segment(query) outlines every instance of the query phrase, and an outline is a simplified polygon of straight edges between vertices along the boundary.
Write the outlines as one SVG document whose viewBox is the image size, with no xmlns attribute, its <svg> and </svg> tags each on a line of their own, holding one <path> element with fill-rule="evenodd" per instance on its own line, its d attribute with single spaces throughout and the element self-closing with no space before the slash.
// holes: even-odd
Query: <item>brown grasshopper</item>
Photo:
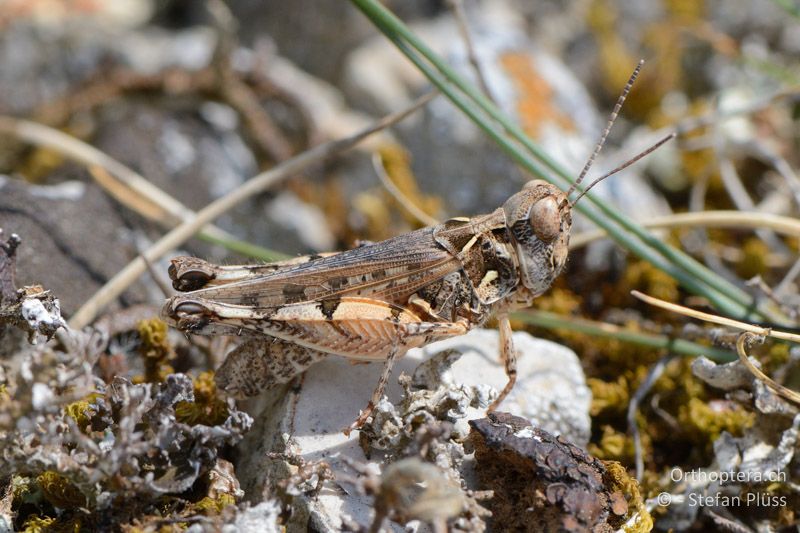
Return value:
<svg viewBox="0 0 800 533">
<path fill-rule="evenodd" d="M 453 218 L 441 224 L 340 253 L 303 257 L 277 263 L 251 266 L 217 266 L 192 257 L 173 258 L 169 273 L 175 288 L 189 293 L 168 299 L 161 314 L 182 332 L 209 335 L 246 335 L 251 337 L 229 354 L 215 376 L 220 389 L 234 396 L 252 396 L 276 383 L 286 383 L 315 362 L 331 354 L 362 361 L 385 361 L 384 371 L 368 405 L 352 427 L 363 425 L 382 395 L 394 360 L 412 348 L 468 332 L 494 315 L 499 323 L 500 353 L 509 381 L 489 409 L 495 409 L 512 389 L 516 379 L 516 357 L 508 315 L 513 310 L 530 306 L 533 300 L 548 289 L 566 264 L 573 204 L 567 197 L 588 171 L 639 69 L 640 63 L 626 87 L 599 142 L 576 183 L 566 193 L 543 180 L 532 180 L 492 213 L 469 218 Z M 664 140 L 630 161 L 629 165 L 668 139 Z M 590 187 L 627 164 L 596 180 Z"/>
</svg>

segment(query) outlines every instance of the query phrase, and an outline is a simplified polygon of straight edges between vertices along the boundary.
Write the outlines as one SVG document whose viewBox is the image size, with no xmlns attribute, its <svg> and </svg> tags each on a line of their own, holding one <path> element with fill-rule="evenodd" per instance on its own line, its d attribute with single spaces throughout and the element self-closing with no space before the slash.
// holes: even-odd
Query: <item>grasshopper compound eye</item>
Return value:
<svg viewBox="0 0 800 533">
<path fill-rule="evenodd" d="M 214 279 L 214 276 L 202 271 L 196 270 L 192 270 L 179 274 L 181 275 L 174 274 L 175 271 L 174 266 L 170 266 L 170 275 L 173 280 L 173 288 L 182 292 L 192 291 L 202 288 L 210 281 Z"/>
<path fill-rule="evenodd" d="M 535 234 L 541 241 L 550 242 L 558 236 L 561 230 L 561 215 L 557 200 L 552 196 L 547 196 L 537 201 L 531 208 L 529 219 L 532 228 Z"/>
</svg>

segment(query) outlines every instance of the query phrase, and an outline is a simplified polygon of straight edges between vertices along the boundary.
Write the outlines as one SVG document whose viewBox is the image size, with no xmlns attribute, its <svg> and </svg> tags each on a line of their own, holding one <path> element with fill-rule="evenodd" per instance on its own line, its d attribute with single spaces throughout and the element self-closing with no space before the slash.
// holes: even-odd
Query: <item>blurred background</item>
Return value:
<svg viewBox="0 0 800 533">
<path fill-rule="evenodd" d="M 246 182 L 249 178 L 320 143 L 351 134 L 381 116 L 404 107 L 430 89 L 428 82 L 351 3 L 341 0 L 163 0 L 0 0 L 0 229 L 23 237 L 17 260 L 17 286 L 40 283 L 56 295 L 67 318 L 115 274 L 179 221 L 183 209 L 197 210 Z M 679 138 L 597 187 L 596 193 L 642 222 L 674 213 L 731 210 L 797 217 L 800 204 L 797 104 L 800 75 L 800 7 L 793 0 L 390 0 L 384 4 L 522 126 L 527 134 L 576 176 L 581 170 L 638 60 L 647 61 L 588 179 L 617 166 L 673 130 Z M 377 241 L 450 217 L 493 211 L 530 178 L 445 98 L 440 95 L 421 111 L 350 152 L 308 170 L 234 208 L 214 222 L 222 232 L 214 239 L 192 239 L 176 252 L 228 264 L 351 248 L 361 241 Z M 700 305 L 708 303 L 685 293 L 671 277 L 605 241 L 572 251 L 566 272 L 536 306 L 541 310 L 711 343 L 720 336 L 635 302 L 628 292 L 637 289 L 671 301 Z M 667 485 L 663 473 L 674 465 L 703 466 L 713 462 L 716 443 L 724 432 L 740 435 L 753 425 L 757 413 L 696 380 L 684 360 L 673 360 L 653 387 L 655 399 L 640 418 L 645 459 L 644 493 L 650 498 Z M 771 299 L 793 321 L 797 316 L 797 238 L 752 224 L 726 229 L 672 228 L 657 234 L 759 299 Z M 580 354 L 593 396 L 590 453 L 633 467 L 635 454 L 625 415 L 632 397 L 663 353 L 650 348 L 558 330 L 531 328 L 520 322 L 514 326 L 568 344 Z M 119 177 L 79 162 L 65 139 L 32 128 L 26 119 L 81 140 L 139 173 L 150 186 L 126 186 Z M 168 257 L 124 293 L 111 310 L 146 303 L 150 317 L 162 303 Z M 765 368 L 798 385 L 800 353 L 782 343 L 764 348 Z M 703 528 L 696 511 L 674 508 L 660 528 Z M 798 519 L 792 507 L 766 510 L 763 524 L 787 527 Z M 776 436 L 790 425 L 785 413 L 764 435 Z M 577 217 L 574 238 L 593 228 Z M 405 199 L 390 194 L 380 179 L 389 179 Z"/>
<path fill-rule="evenodd" d="M 323 141 L 350 133 L 376 117 L 401 108 L 429 87 L 425 80 L 350 3 L 335 0 L 202 2 L 126 0 L 5 0 L 0 5 L 0 113 L 32 119 L 80 138 L 140 173 L 163 192 L 195 211 L 260 171 Z M 480 86 L 556 159 L 577 175 L 584 163 L 633 67 L 641 57 L 647 62 L 593 172 L 597 176 L 642 149 L 670 129 L 685 129 L 683 138 L 605 183 L 600 192 L 636 218 L 678 210 L 754 206 L 774 212 L 793 212 L 800 186 L 792 169 L 796 126 L 790 89 L 796 81 L 800 31 L 795 7 L 782 0 L 729 1 L 465 1 L 419 1 L 387 3 L 413 30 Z M 218 220 L 217 225 L 243 240 L 289 255 L 351 247 L 358 239 L 379 240 L 421 225 L 382 188 L 370 156 L 379 152 L 388 175 L 411 201 L 435 219 L 493 211 L 528 178 L 442 96 L 423 111 L 358 151 L 290 180 L 285 186 L 241 205 Z M 0 224 L 25 235 L 30 246 L 19 259 L 22 282 L 37 280 L 59 290 L 66 315 L 164 230 L 168 217 L 131 196 L 128 206 L 102 193 L 103 183 L 57 152 L 4 135 L 0 157 Z M 191 241 L 186 250 L 213 260 L 241 261 L 224 248 Z M 763 241 L 745 241 L 737 250 L 723 249 L 723 259 L 761 247 Z M 146 286 L 127 292 L 126 303 L 149 298 Z M 605 252 L 595 252 L 594 267 L 608 266 Z M 780 256 L 760 254 L 767 262 L 780 263 Z M 721 177 L 720 164 L 732 171 Z M 718 117 L 749 110 L 724 120 Z"/>
</svg>

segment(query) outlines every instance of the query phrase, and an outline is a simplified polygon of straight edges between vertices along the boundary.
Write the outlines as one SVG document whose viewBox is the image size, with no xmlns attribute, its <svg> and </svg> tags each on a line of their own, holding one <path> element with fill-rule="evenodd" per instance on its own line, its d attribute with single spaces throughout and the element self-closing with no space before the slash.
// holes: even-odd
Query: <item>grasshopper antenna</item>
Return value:
<svg viewBox="0 0 800 533">
<path fill-rule="evenodd" d="M 644 63 L 644 59 L 641 59 L 634 70 L 618 99 L 612 112 L 609 117 L 606 127 L 595 147 L 593 152 L 587 161 L 576 181 L 570 187 L 566 193 L 567 198 L 571 194 L 582 181 L 588 172 L 600 152 L 626 98 L 630 91 Z"/>
<path fill-rule="evenodd" d="M 676 137 L 677 133 L 673 132 L 658 141 L 637 155 L 610 171 L 595 180 L 579 194 L 575 200 L 571 202 L 571 206 L 574 206 L 590 189 L 603 180 L 623 170 L 657 149 L 670 140 Z"/>
</svg>

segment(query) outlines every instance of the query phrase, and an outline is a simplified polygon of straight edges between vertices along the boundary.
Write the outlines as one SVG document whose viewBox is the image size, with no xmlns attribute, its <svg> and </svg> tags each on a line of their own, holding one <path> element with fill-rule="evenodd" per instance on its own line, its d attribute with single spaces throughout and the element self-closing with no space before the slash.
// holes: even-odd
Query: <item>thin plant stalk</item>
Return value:
<svg viewBox="0 0 800 533">
<path fill-rule="evenodd" d="M 527 137 L 524 132 L 467 81 L 448 65 L 398 19 L 375 0 L 351 0 L 436 86 L 516 160 L 532 173 L 565 188 L 574 181 L 567 172 Z M 576 207 L 609 233 L 612 238 L 634 253 L 670 274 L 692 292 L 705 296 L 723 312 L 736 316 L 747 316 L 755 312 L 768 320 L 784 323 L 787 319 L 774 309 L 756 308 L 753 298 L 740 288 L 715 274 L 688 255 L 659 240 L 613 207 L 588 195 L 589 199 L 600 212 L 590 210 L 585 202 Z M 518 144 L 542 163 L 550 172 L 523 155 Z M 621 231 L 611 231 L 613 224 L 621 226 Z M 674 266 L 668 270 L 663 267 L 665 262 Z M 664 261 L 655 261 L 657 255 L 663 256 Z M 507 141 L 509 137 L 514 139 L 517 146 Z M 498 138 L 504 138 L 507 142 L 500 142 Z"/>
</svg>

